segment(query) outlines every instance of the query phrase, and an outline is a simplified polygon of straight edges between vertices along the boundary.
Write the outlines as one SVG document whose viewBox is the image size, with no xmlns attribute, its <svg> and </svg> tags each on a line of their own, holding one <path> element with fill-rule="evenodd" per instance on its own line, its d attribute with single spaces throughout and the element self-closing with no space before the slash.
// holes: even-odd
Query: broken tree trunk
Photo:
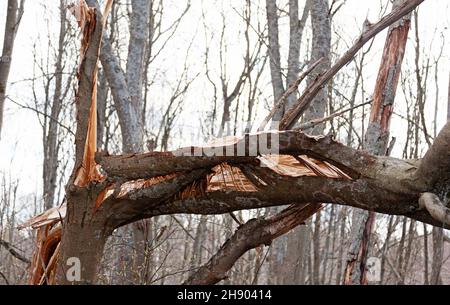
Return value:
<svg viewBox="0 0 450 305">
<path fill-rule="evenodd" d="M 374 92 L 368 128 L 366 134 L 365 149 L 373 154 L 380 155 L 386 155 L 389 137 L 389 129 L 395 96 L 410 25 L 411 14 L 408 14 L 392 25 L 390 26 L 385 44 Z M 354 214 L 350 244 L 344 278 L 344 284 L 367 284 L 366 273 L 366 261 L 369 249 L 370 237 L 375 219 L 374 211 L 354 210 Z M 395 0 L 392 9 L 394 11 L 399 7 L 405 3 L 405 0 Z"/>
<path fill-rule="evenodd" d="M 98 60 L 103 28 L 103 21 L 94 8 L 89 8 L 82 0 L 71 8 L 82 32 L 82 37 L 80 53 L 80 62 L 78 74 L 78 88 L 76 96 L 77 114 L 77 129 L 75 137 L 76 152 L 74 168 L 66 188 L 67 212 L 62 230 L 62 240 L 57 262 L 55 283 L 59 284 L 80 283 L 94 283 L 96 279 L 98 266 L 101 259 L 106 238 L 112 231 L 106 222 L 106 215 L 103 210 L 96 207 L 97 198 L 100 194 L 104 186 L 102 182 L 103 178 L 99 172 L 94 159 L 95 155 L 97 138 L 96 131 L 97 126 L 96 95 Z M 68 268 L 72 258 L 79 261 L 80 270 L 75 270 L 75 279 L 68 277 Z M 78 271 L 79 277 L 76 276 Z"/>
</svg>

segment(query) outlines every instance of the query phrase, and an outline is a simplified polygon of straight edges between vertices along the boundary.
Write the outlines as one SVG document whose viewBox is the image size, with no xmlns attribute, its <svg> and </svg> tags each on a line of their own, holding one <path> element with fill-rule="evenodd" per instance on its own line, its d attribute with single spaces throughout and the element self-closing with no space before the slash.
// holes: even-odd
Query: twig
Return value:
<svg viewBox="0 0 450 305">
<path fill-rule="evenodd" d="M 330 120 L 347 112 L 358 108 L 367 105 L 371 104 L 372 100 L 371 100 L 364 103 L 339 111 L 335 112 L 332 114 L 326 117 L 312 120 L 301 124 L 296 128 L 293 130 L 303 130 L 308 129 L 314 127 L 319 124 Z"/>
<path fill-rule="evenodd" d="M 44 113 L 37 109 L 26 105 L 24 105 L 14 100 L 8 96 L 6 98 L 14 104 L 24 109 L 32 110 L 33 111 L 50 119 L 51 120 L 55 121 L 58 125 L 67 130 L 71 135 L 75 136 L 75 133 L 68 127 L 63 124 L 56 119 L 58 118 L 53 118 L 53 117 L 45 113 Z"/>
<path fill-rule="evenodd" d="M 0 239 L 0 246 L 2 246 L 13 256 L 23 262 L 29 264 L 31 263 L 29 259 L 28 259 L 17 251 L 14 248 L 10 243 L 4 240 Z"/>
</svg>

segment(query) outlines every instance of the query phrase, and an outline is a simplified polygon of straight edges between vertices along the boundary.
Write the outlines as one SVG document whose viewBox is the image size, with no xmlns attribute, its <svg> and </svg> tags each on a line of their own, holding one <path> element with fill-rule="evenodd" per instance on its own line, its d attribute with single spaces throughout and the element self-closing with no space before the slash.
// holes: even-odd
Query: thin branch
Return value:
<svg viewBox="0 0 450 305">
<path fill-rule="evenodd" d="M 411 0 L 406 2 L 381 19 L 378 23 L 369 25 L 363 33 L 357 39 L 355 43 L 331 68 L 315 80 L 308 86 L 292 108 L 280 123 L 280 129 L 289 129 L 293 127 L 299 118 L 306 110 L 316 95 L 334 76 L 337 73 L 347 64 L 351 61 L 357 52 L 364 46 L 366 42 L 373 38 L 377 34 L 410 12 L 421 3 L 425 0 Z"/>
<path fill-rule="evenodd" d="M 4 240 L 0 239 L 0 246 L 2 246 L 13 256 L 23 262 L 27 264 L 31 264 L 30 260 L 21 254 L 16 250 L 14 248 L 10 243 Z"/>
<path fill-rule="evenodd" d="M 297 90 L 300 84 L 318 65 L 322 63 L 325 59 L 324 57 L 323 57 L 313 63 L 298 79 L 292 84 L 290 86 L 279 99 L 274 107 L 271 111 L 261 123 L 258 129 L 258 131 L 263 131 L 265 127 L 273 116 L 276 113 L 281 109 L 283 108 L 286 102 L 288 97 Z"/>
</svg>

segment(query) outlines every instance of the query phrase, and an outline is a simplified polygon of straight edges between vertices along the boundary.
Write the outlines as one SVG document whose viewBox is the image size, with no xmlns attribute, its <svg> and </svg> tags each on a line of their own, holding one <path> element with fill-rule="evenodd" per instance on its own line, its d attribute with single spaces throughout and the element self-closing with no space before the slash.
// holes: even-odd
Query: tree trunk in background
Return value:
<svg viewBox="0 0 450 305">
<path fill-rule="evenodd" d="M 366 150 L 373 154 L 380 155 L 385 155 L 389 138 L 389 129 L 394 100 L 401 69 L 402 62 L 410 26 L 411 13 L 400 20 L 393 24 L 389 28 L 374 92 L 368 129 L 365 136 Z M 375 218 L 374 212 L 359 210 L 354 210 L 351 238 L 350 236 L 351 244 L 348 254 L 344 282 L 346 284 L 353 284 L 366 283 L 365 275 L 366 267 L 365 265 L 369 246 L 370 236 Z M 406 0 L 395 0 L 393 4 L 393 9 L 402 4 Z"/>
<path fill-rule="evenodd" d="M 194 241 L 192 251 L 190 262 L 190 268 L 192 271 L 191 275 L 192 274 L 194 273 L 199 266 L 201 266 L 202 260 L 202 250 L 204 246 L 205 237 L 207 226 L 206 228 L 207 222 L 207 216 L 205 215 L 201 215 L 198 223 Z"/>
<path fill-rule="evenodd" d="M 279 43 L 278 8 L 275 0 L 266 0 L 266 10 L 268 30 L 268 52 L 270 63 L 271 80 L 275 105 L 285 91 L 281 66 L 280 44 Z M 270 284 L 278 284 L 283 278 L 278 277 L 282 272 L 282 264 L 284 256 L 286 241 L 287 236 L 282 236 L 273 242 L 270 254 L 272 258 L 270 262 L 271 275 Z M 290 36 L 290 42 L 296 45 L 289 45 L 289 59 L 291 74 L 295 73 L 299 68 L 293 66 L 297 63 L 298 66 L 299 46 L 296 36 Z M 289 4 L 290 26 L 296 28 L 290 28 L 290 35 L 298 33 L 298 0 L 291 0 Z M 272 128 L 278 128 L 278 123 L 285 113 L 282 108 L 272 116 Z M 278 208 L 273 209 L 275 213 L 281 209 Z"/>
<path fill-rule="evenodd" d="M 432 247 L 433 251 L 432 258 L 431 274 L 430 283 L 432 285 L 441 285 L 442 283 L 441 271 L 443 262 L 443 248 L 444 238 L 443 233 L 444 235 L 443 228 L 433 227 L 432 234 L 432 242 L 433 246 Z"/>
<path fill-rule="evenodd" d="M 424 233 L 423 238 L 424 250 L 423 248 L 424 262 L 424 275 L 423 273 L 424 281 L 424 285 L 428 285 L 429 283 L 429 260 L 428 249 L 429 251 L 428 242 L 428 232 L 427 225 L 425 224 L 423 224 L 423 229 Z"/>
<path fill-rule="evenodd" d="M 132 132 L 137 135 L 133 142 L 134 143 L 129 143 L 129 147 L 124 148 L 130 152 L 135 153 L 143 152 L 143 138 L 145 126 L 145 122 L 142 121 L 143 101 L 142 97 L 144 74 L 144 63 L 146 56 L 147 48 L 148 44 L 147 40 L 149 35 L 149 22 L 151 1 L 145 0 L 135 0 L 131 2 L 132 13 L 130 17 L 130 37 L 128 54 L 126 66 L 126 77 L 131 104 L 137 116 L 137 123 L 135 123 L 137 129 Z"/>
<path fill-rule="evenodd" d="M 313 285 L 317 285 L 321 284 L 320 279 L 320 268 L 321 256 L 320 241 L 321 219 L 321 211 L 320 211 L 315 214 L 314 228 L 313 237 L 313 258 L 312 283 Z"/>
<path fill-rule="evenodd" d="M 107 80 L 105 74 L 103 70 L 100 70 L 98 75 L 98 79 L 97 102 L 97 145 L 100 150 L 107 150 L 105 146 L 107 141 L 104 140 L 106 124 L 106 113 L 108 94 L 108 87 Z"/>
<path fill-rule="evenodd" d="M 309 15 L 310 8 L 311 4 L 311 0 L 306 0 L 303 11 L 300 21 L 299 18 L 299 5 L 298 0 L 289 0 L 289 42 L 288 65 L 288 69 L 286 79 L 286 89 L 297 80 L 300 70 L 300 49 L 303 33 L 304 28 Z M 297 98 L 296 92 L 293 92 L 287 99 L 284 109 L 282 109 L 282 113 L 281 118 L 284 114 L 284 112 L 291 108 L 293 104 Z"/>
<path fill-rule="evenodd" d="M 131 2 L 132 12 L 130 19 L 130 37 L 126 69 L 126 76 L 131 105 L 134 110 L 136 122 L 123 122 L 123 126 L 130 124 L 129 129 L 136 127 L 132 132 L 134 136 L 132 141 L 128 141 L 124 148 L 126 152 L 138 153 L 143 151 L 143 145 L 145 124 L 142 120 L 143 102 L 142 96 L 144 75 L 144 62 L 147 50 L 149 31 L 150 1 L 146 0 L 135 0 Z M 138 274 L 135 282 L 142 282 L 145 272 L 143 269 L 145 265 L 145 253 L 144 249 L 148 247 L 148 237 L 145 228 L 151 224 L 146 219 L 140 222 L 134 223 L 132 227 L 134 242 L 134 273 Z"/>
<path fill-rule="evenodd" d="M 313 31 L 311 58 L 309 62 L 312 63 L 323 57 L 329 59 L 331 42 L 331 25 L 328 13 L 328 0 L 310 1 L 306 1 L 304 10 L 300 25 L 306 21 L 308 12 L 311 14 L 311 23 Z M 306 266 L 305 262 L 309 257 L 309 252 L 306 252 L 310 247 L 311 240 L 308 226 L 299 226 L 289 233 L 287 239 L 287 256 L 284 262 L 283 273 L 292 272 L 293 268 L 300 269 L 303 276 L 293 278 L 283 275 L 285 284 L 305 284 L 305 274 L 304 270 Z M 327 90 L 323 89 L 317 95 L 305 115 L 305 121 L 313 119 L 324 117 L 327 101 Z M 312 71 L 309 80 L 310 83 L 319 73 L 322 73 L 330 67 L 330 62 L 328 60 Z M 323 124 L 320 125 L 307 132 L 317 135 L 323 133 Z M 313 257 L 313 271 L 320 267 L 315 264 L 320 264 L 320 257 Z M 287 75 L 292 75 L 299 70 L 294 70 L 293 63 L 294 59 L 290 59 L 289 66 L 292 72 Z M 290 55 L 291 53 L 291 48 L 295 51 L 296 45 L 290 45 Z M 314 284 L 319 278 L 319 274 L 313 280 Z M 318 238 L 318 232 L 314 232 L 315 239 Z M 290 42 L 295 44 L 296 40 L 291 38 Z M 316 249 L 316 243 L 313 248 L 315 254 L 318 249 Z M 316 223 L 316 227 L 320 229 L 320 224 Z M 315 220 L 320 222 L 320 216 Z M 291 27 L 291 33 L 295 31 Z M 294 21 L 291 20 L 291 26 Z"/>
<path fill-rule="evenodd" d="M 48 130 L 44 130 L 44 143 L 43 182 L 43 188 L 44 210 L 47 210 L 53 207 L 54 203 L 54 197 L 56 188 L 59 148 L 58 136 L 59 124 L 59 118 L 62 107 L 63 100 L 65 96 L 62 86 L 63 76 L 63 68 L 64 42 L 66 35 L 66 8 L 63 0 L 60 0 L 60 30 L 59 35 L 57 59 L 56 58 L 54 77 L 55 81 L 53 98 L 51 101 L 51 106 L 50 119 L 48 121 Z"/>
<path fill-rule="evenodd" d="M 328 13 L 329 7 L 328 0 L 315 0 L 317 1 L 312 1 L 310 9 L 311 16 L 312 36 L 312 48 L 310 62 L 311 64 L 323 57 L 327 59 L 313 70 L 308 77 L 308 84 L 310 84 L 318 75 L 323 73 L 330 68 L 331 29 L 330 17 Z M 325 115 L 328 95 L 327 90 L 328 86 L 325 86 L 326 89 L 322 89 L 315 97 L 312 101 L 308 109 L 305 113 L 303 119 L 306 122 L 310 121 L 314 119 L 321 118 Z M 306 130 L 307 133 L 314 135 L 323 134 L 325 124 L 320 124 L 310 130 Z"/>
<path fill-rule="evenodd" d="M 21 0 L 20 7 L 17 0 L 8 0 L 6 18 L 3 46 L 2 54 L 0 58 L 0 139 L 3 121 L 4 106 L 6 97 L 6 91 L 8 79 L 9 74 L 10 70 L 15 37 L 23 14 L 23 10 L 24 0 Z"/>
<path fill-rule="evenodd" d="M 284 88 L 281 68 L 280 49 L 279 39 L 278 16 L 278 9 L 275 0 L 266 0 L 266 7 L 268 30 L 268 40 L 269 38 L 268 50 L 270 62 L 270 67 L 272 84 L 274 96 L 274 102 L 275 104 L 284 93 Z M 283 114 L 281 112 L 274 114 L 273 119 L 274 122 L 281 120 Z"/>
<path fill-rule="evenodd" d="M 140 91 L 142 91 L 143 67 L 139 62 L 144 61 L 145 52 L 148 26 L 137 25 L 135 24 L 144 20 L 148 21 L 149 7 L 150 5 L 148 1 L 137 0 L 132 2 L 133 10 L 131 15 L 130 38 L 130 44 L 136 44 L 136 46 L 129 46 L 129 52 L 127 60 L 133 61 L 137 66 L 130 67 L 127 63 L 127 72 L 125 73 L 121 67 L 119 60 L 115 55 L 112 48 L 111 41 L 104 35 L 102 39 L 102 45 L 100 57 L 103 69 L 111 90 L 115 107 L 118 115 L 122 138 L 122 147 L 124 153 L 135 153 L 143 151 L 143 138 L 144 124 L 141 113 L 142 103 L 141 93 L 138 92 L 135 86 L 129 87 L 128 81 L 137 82 L 141 84 Z M 95 0 L 85 0 L 88 4 L 98 8 L 98 2 Z M 145 35 L 145 39 L 141 38 Z"/>
<path fill-rule="evenodd" d="M 447 112 L 447 121 L 449 121 L 450 119 L 450 74 L 449 72 L 449 76 L 448 91 L 448 97 Z"/>
</svg>

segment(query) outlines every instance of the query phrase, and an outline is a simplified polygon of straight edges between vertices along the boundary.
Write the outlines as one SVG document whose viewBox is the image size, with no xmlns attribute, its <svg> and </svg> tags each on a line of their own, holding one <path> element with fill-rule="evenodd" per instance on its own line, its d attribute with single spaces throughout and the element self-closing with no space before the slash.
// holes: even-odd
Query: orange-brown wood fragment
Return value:
<svg viewBox="0 0 450 305">
<path fill-rule="evenodd" d="M 55 266 L 55 259 L 53 258 L 57 252 L 58 246 L 60 242 L 61 238 L 61 227 L 62 226 L 58 225 L 54 228 L 53 225 L 46 225 L 38 229 L 37 236 L 37 249 L 34 253 L 32 263 L 30 267 L 32 276 L 30 279 L 30 284 L 37 285 L 46 283 L 49 284 L 51 283 L 51 275 L 54 270 Z"/>
</svg>

